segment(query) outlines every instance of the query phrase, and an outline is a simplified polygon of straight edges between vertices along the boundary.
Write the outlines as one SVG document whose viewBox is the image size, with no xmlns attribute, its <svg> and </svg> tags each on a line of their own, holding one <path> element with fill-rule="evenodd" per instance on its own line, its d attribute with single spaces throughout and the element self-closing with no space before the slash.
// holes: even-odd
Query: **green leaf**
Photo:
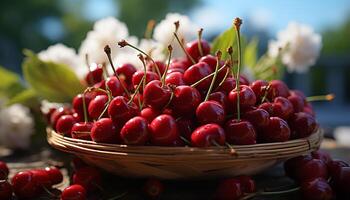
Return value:
<svg viewBox="0 0 350 200">
<path fill-rule="evenodd" d="M 4 68 L 0 66 L 0 95 L 1 97 L 10 98 L 14 96 L 19 92 L 20 92 L 25 89 L 21 82 L 19 75 Z"/>
<path fill-rule="evenodd" d="M 236 31 L 231 27 L 222 33 L 217 37 L 213 40 L 213 41 L 211 49 L 211 53 L 215 55 L 216 52 L 220 50 L 222 53 L 222 59 L 228 59 L 229 57 L 227 50 L 230 46 L 232 46 L 234 50 L 233 56 L 235 57 L 233 58 L 237 58 L 237 52 L 235 49 L 237 44 L 236 37 Z"/>
<path fill-rule="evenodd" d="M 30 107 L 34 107 L 39 104 L 37 95 L 33 89 L 28 89 L 19 93 L 7 101 L 7 104 L 8 106 L 14 104 L 19 103 L 26 106 Z"/>
<path fill-rule="evenodd" d="M 281 79 L 284 73 L 284 69 L 285 70 L 282 64 L 280 56 L 275 57 L 271 57 L 266 54 L 264 54 L 258 61 L 254 67 L 253 70 L 254 75 L 256 79 L 270 80 L 277 79 Z"/>
<path fill-rule="evenodd" d="M 67 102 L 71 100 L 75 95 L 83 90 L 83 87 L 79 80 L 75 74 L 70 68 L 65 65 L 51 62 L 45 62 L 40 60 L 32 51 L 28 50 L 23 50 L 26 57 L 22 65 L 24 75 L 25 79 L 30 85 L 38 96 L 42 97 L 50 101 L 59 102 Z"/>
<path fill-rule="evenodd" d="M 258 38 L 254 37 L 247 45 L 245 48 L 245 50 L 243 56 L 243 60 L 244 66 L 246 66 L 250 68 L 253 68 L 255 65 L 257 61 L 258 45 L 259 41 Z"/>
</svg>

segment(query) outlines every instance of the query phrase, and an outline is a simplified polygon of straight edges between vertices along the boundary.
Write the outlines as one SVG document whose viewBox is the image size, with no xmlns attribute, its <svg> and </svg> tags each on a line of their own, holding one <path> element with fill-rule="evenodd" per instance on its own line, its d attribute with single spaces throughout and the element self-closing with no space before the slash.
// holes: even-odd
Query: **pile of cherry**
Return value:
<svg viewBox="0 0 350 200">
<path fill-rule="evenodd" d="M 101 64 L 91 69 L 85 79 L 89 86 L 85 92 L 77 95 L 72 102 L 72 107 L 64 107 L 50 110 L 47 116 L 52 127 L 60 134 L 74 138 L 92 140 L 96 142 L 135 145 L 178 146 L 190 145 L 197 147 L 205 147 L 231 144 L 244 145 L 268 142 L 282 142 L 292 139 L 307 137 L 317 130 L 317 125 L 312 107 L 302 92 L 289 89 L 284 82 L 277 80 L 270 81 L 258 80 L 250 83 L 243 75 L 233 73 L 235 67 L 235 63 L 221 60 L 219 55 L 214 56 L 209 54 L 211 46 L 204 40 L 196 40 L 186 44 L 187 57 L 172 59 L 168 64 L 158 61 L 154 61 L 149 57 L 140 55 L 140 59 L 144 64 L 144 70 L 137 70 L 132 64 L 123 64 L 115 69 L 111 62 L 115 75 L 106 75 L 106 70 Z M 106 46 L 105 51 L 108 57 L 111 50 Z M 128 42 L 124 41 L 121 46 L 128 46 Z M 235 81 L 238 76 L 240 81 Z"/>
</svg>

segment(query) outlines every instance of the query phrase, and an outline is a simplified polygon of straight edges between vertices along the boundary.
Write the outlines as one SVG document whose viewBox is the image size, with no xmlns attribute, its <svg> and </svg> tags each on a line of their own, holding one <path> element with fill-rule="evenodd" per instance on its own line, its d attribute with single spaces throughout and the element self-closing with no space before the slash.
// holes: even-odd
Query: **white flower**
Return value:
<svg viewBox="0 0 350 200">
<path fill-rule="evenodd" d="M 287 70 L 291 72 L 295 71 L 298 72 L 306 72 L 310 66 L 314 65 L 319 55 L 322 45 L 321 36 L 313 31 L 311 27 L 293 22 L 288 25 L 286 29 L 281 31 L 277 35 L 277 40 L 273 41 L 269 41 L 269 45 L 268 54 L 273 57 L 276 57 L 280 50 L 283 64 L 287 65 Z"/>
<path fill-rule="evenodd" d="M 30 143 L 31 136 L 34 130 L 34 121 L 30 113 L 29 108 L 19 104 L 15 104 L 11 106 L 0 110 L 0 144 L 8 148 L 17 149 L 24 149 L 29 147 Z"/>
<path fill-rule="evenodd" d="M 177 33 L 179 37 L 180 40 L 184 40 L 186 42 L 190 41 L 196 38 L 197 34 L 198 29 L 199 30 L 198 26 L 193 23 L 187 16 L 181 15 L 177 13 L 168 13 L 164 19 L 155 27 L 153 37 L 156 41 L 160 43 L 165 47 L 166 47 L 170 44 L 172 45 L 173 49 L 173 56 L 176 57 L 185 56 L 174 36 L 175 27 L 174 22 L 179 21 L 180 25 Z"/>
<path fill-rule="evenodd" d="M 85 58 L 85 55 L 88 54 L 90 63 L 97 63 L 101 64 L 104 63 L 108 63 L 107 57 L 104 51 L 104 46 L 109 45 L 111 49 L 112 58 L 114 58 L 120 50 L 117 44 L 121 39 L 127 39 L 129 34 L 126 25 L 118 20 L 112 17 L 108 17 L 100 20 L 95 23 L 92 30 L 88 32 L 85 40 L 83 41 L 79 50 L 79 54 L 81 58 Z"/>
<path fill-rule="evenodd" d="M 43 114 L 45 114 L 49 113 L 50 109 L 54 108 L 59 109 L 57 108 L 63 107 L 64 104 L 58 103 L 50 102 L 47 100 L 42 100 L 40 105 L 40 109 Z"/>
<path fill-rule="evenodd" d="M 167 52 L 164 45 L 163 44 L 151 39 L 142 39 L 139 44 L 139 48 L 145 52 L 149 55 L 156 61 L 165 61 L 167 53 L 165 55 L 165 52 Z"/>
</svg>

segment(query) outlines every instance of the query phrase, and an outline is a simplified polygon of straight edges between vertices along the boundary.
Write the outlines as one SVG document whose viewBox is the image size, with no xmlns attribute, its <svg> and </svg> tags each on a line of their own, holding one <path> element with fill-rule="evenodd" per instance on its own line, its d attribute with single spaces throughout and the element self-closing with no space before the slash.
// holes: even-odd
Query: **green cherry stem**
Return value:
<svg viewBox="0 0 350 200">
<path fill-rule="evenodd" d="M 204 101 L 207 101 L 209 98 L 211 92 L 213 88 L 214 84 L 215 83 L 218 72 L 220 62 L 221 56 L 222 55 L 221 51 L 219 51 L 216 53 L 217 61 L 215 69 L 213 78 L 210 85 Z"/>
<path fill-rule="evenodd" d="M 128 103 L 129 105 L 134 99 L 134 98 L 139 91 L 142 84 L 143 89 L 145 88 L 146 78 L 146 66 L 144 58 L 142 55 L 143 54 L 138 54 L 138 56 L 142 63 L 144 67 L 144 74 L 141 80 L 137 86 Z M 142 109 L 142 107 L 139 108 Z"/>
<path fill-rule="evenodd" d="M 183 44 L 180 40 L 178 36 L 177 32 L 174 32 L 174 35 L 181 48 L 183 51 L 193 64 L 194 64 L 196 63 L 194 59 L 192 57 L 186 50 Z"/>
<path fill-rule="evenodd" d="M 264 95 L 262 99 L 261 98 L 261 103 L 264 103 L 265 102 L 267 98 L 268 92 L 270 90 L 271 86 L 269 83 L 268 86 L 267 85 L 264 89 Z"/>
<path fill-rule="evenodd" d="M 200 28 L 198 32 L 198 47 L 200 55 L 203 56 L 203 52 L 202 43 L 201 44 L 202 38 L 203 28 Z"/>
<path fill-rule="evenodd" d="M 278 195 L 290 193 L 292 193 L 300 190 L 300 187 L 296 187 L 294 188 L 278 191 L 264 191 L 264 190 L 256 192 L 257 193 L 251 193 L 246 195 L 242 198 L 239 200 L 246 200 L 250 199 L 254 197 L 261 196 Z"/>
<path fill-rule="evenodd" d="M 199 85 L 200 83 L 209 78 L 213 76 L 214 76 L 215 72 L 212 73 L 204 77 L 191 85 L 189 86 L 194 87 L 195 87 Z M 225 65 L 218 69 L 218 72 L 220 72 L 227 66 L 225 63 Z"/>
<path fill-rule="evenodd" d="M 172 53 L 173 49 L 171 45 L 168 45 L 168 51 L 169 53 L 168 60 L 165 71 L 164 72 L 161 79 L 162 81 L 162 86 L 166 85 L 165 84 L 165 80 L 167 73 L 167 72 L 169 68 L 172 55 Z"/>
<path fill-rule="evenodd" d="M 231 70 L 227 69 L 225 75 L 221 81 L 218 85 L 216 89 L 218 89 L 224 82 L 228 76 L 228 75 L 230 71 Z"/>
<path fill-rule="evenodd" d="M 320 95 L 307 97 L 306 100 L 307 102 L 320 101 L 332 101 L 335 97 L 335 95 L 333 94 L 329 94 L 325 95 Z"/>
<path fill-rule="evenodd" d="M 241 58 L 241 44 L 240 31 L 240 27 L 242 23 L 242 20 L 239 18 L 235 18 L 234 22 L 234 26 L 236 31 L 237 39 L 238 57 L 237 71 L 236 76 L 236 81 L 237 99 L 237 120 L 240 121 L 240 80 L 239 82 L 240 76 Z"/>
<path fill-rule="evenodd" d="M 105 52 L 107 56 L 111 66 L 114 73 L 114 74 L 120 83 L 124 91 L 127 95 L 129 97 L 130 97 L 130 93 L 129 92 L 125 86 L 121 81 L 118 74 L 115 69 L 114 65 L 111 58 L 111 48 L 108 46 L 110 45 L 106 45 L 104 48 L 104 52 Z"/>
</svg>

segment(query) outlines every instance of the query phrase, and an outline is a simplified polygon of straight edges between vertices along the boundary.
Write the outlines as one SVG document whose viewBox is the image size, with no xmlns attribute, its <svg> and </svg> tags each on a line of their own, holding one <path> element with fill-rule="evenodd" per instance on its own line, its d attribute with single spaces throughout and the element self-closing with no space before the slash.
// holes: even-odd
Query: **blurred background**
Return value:
<svg viewBox="0 0 350 200">
<path fill-rule="evenodd" d="M 95 21 L 106 16 L 114 16 L 127 24 L 131 35 L 142 36 L 148 20 L 153 19 L 157 21 L 163 19 L 168 12 L 177 12 L 188 15 L 195 22 L 204 28 L 204 36 L 209 39 L 214 37 L 221 32 L 231 26 L 233 17 L 239 16 L 244 19 L 243 32 L 249 37 L 258 36 L 260 40 L 260 47 L 261 53 L 266 51 L 268 40 L 275 38 L 278 31 L 285 28 L 289 22 L 294 21 L 310 25 L 323 37 L 323 48 L 318 63 L 306 74 L 286 74 L 285 79 L 290 87 L 300 89 L 308 95 L 316 95 L 330 93 L 335 93 L 336 99 L 332 102 L 322 102 L 314 104 L 318 118 L 322 125 L 331 129 L 341 126 L 350 126 L 350 0 L 325 0 L 321 2 L 317 0 L 302 1 L 288 0 L 281 1 L 251 0 L 238 1 L 228 0 L 217 1 L 211 0 L 92 0 L 30 0 L 26 1 L 18 0 L 1 0 L 0 5 L 0 65 L 21 74 L 21 63 L 23 58 L 22 49 L 27 48 L 37 52 L 55 43 L 63 43 L 71 47 L 78 48 Z"/>
</svg>

